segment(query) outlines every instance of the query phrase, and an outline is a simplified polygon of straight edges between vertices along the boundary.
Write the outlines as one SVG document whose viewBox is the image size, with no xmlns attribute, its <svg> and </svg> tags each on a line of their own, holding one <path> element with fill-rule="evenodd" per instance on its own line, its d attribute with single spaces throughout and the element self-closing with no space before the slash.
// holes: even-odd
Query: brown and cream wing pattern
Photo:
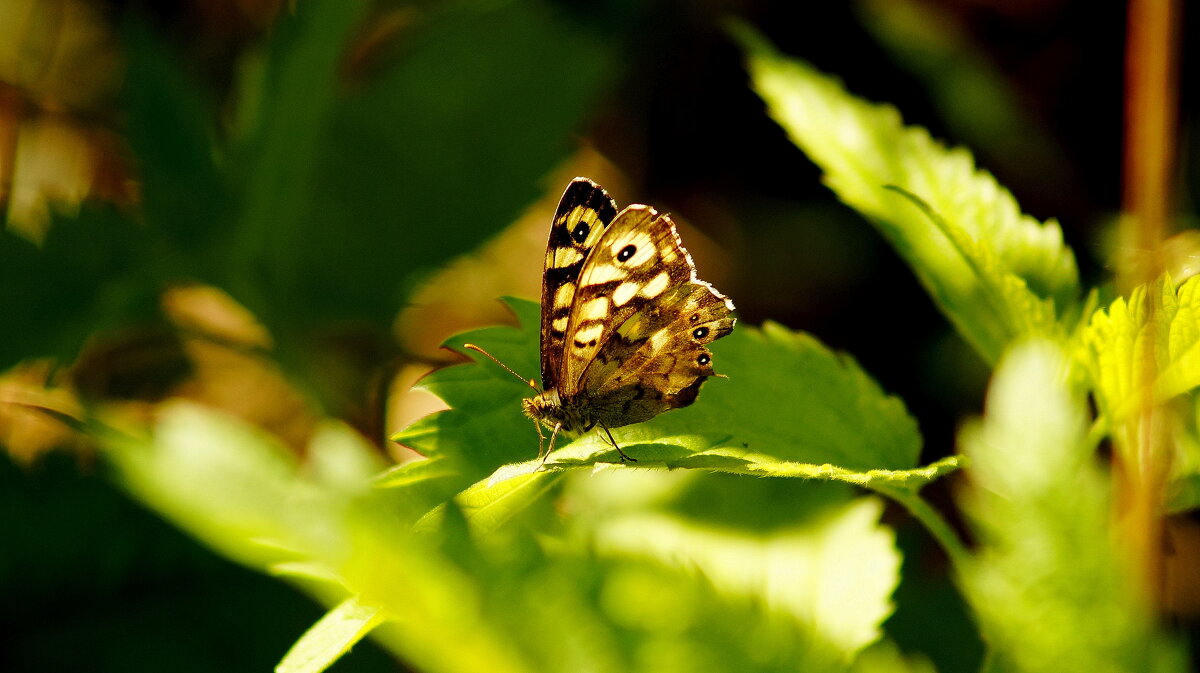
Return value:
<svg viewBox="0 0 1200 673">
<path fill-rule="evenodd" d="M 579 277 L 588 256 L 617 214 L 616 204 L 604 189 L 589 179 L 580 177 L 573 180 L 564 191 L 553 219 L 545 256 L 541 302 L 542 309 L 540 338 L 541 374 L 543 388 L 548 390 L 560 386 L 565 338 L 572 308 L 575 304 Z"/>
<path fill-rule="evenodd" d="M 711 356 L 703 345 L 730 332 L 733 325 L 732 304 L 709 285 L 697 279 L 690 255 L 684 250 L 671 219 L 647 206 L 632 205 L 619 214 L 590 253 L 579 279 L 578 296 L 567 326 L 560 392 L 570 398 L 582 392 L 588 396 L 595 418 L 611 428 L 647 419 L 666 409 L 689 404 L 703 379 L 712 374 Z M 619 409 L 628 402 L 627 414 Z"/>
</svg>

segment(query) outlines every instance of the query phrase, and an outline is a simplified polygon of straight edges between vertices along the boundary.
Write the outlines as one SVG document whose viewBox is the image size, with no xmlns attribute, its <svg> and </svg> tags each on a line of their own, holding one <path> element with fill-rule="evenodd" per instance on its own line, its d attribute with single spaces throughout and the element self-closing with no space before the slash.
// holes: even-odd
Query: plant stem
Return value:
<svg viewBox="0 0 1200 673">
<path fill-rule="evenodd" d="M 942 515 L 916 493 L 907 490 L 881 486 L 874 489 L 904 506 L 909 513 L 921 522 L 948 555 L 955 570 L 955 575 L 960 575 L 970 555 L 965 545 Z"/>
</svg>

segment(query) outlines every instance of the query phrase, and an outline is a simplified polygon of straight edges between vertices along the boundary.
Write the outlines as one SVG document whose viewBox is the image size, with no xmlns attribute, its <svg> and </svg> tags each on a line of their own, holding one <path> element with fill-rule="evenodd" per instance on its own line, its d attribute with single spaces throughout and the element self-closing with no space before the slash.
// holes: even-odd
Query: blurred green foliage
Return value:
<svg viewBox="0 0 1200 673">
<path fill-rule="evenodd" d="M 696 404 L 615 433 L 637 464 L 622 464 L 595 434 L 566 443 L 539 470 L 536 436 L 518 403 L 530 390 L 485 360 L 442 369 L 421 382 L 452 408 L 417 421 L 395 436 L 423 457 L 395 467 L 342 419 L 356 390 L 336 349 L 348 334 L 380 361 L 398 356 L 387 330 L 422 278 L 507 226 L 537 195 L 629 58 L 627 38 L 575 9 L 538 1 L 425 3 L 403 8 L 360 1 L 304 0 L 239 62 L 229 99 L 202 85 L 174 44 L 142 13 L 129 11 L 120 32 L 128 63 L 121 107 L 142 188 L 137 209 L 86 206 L 76 217 L 58 217 L 40 246 L 0 231 L 0 368 L 46 355 L 68 363 L 89 341 L 136 327 L 166 328 L 159 306 L 164 289 L 198 280 L 227 292 L 264 324 L 274 343 L 262 351 L 325 413 L 303 448 L 202 404 L 171 399 L 144 412 L 86 396 L 74 424 L 99 450 L 93 477 L 52 458 L 28 473 L 0 462 L 0 511 L 15 534 L 0 557 L 0 583 L 8 600 L 0 665 L 5 670 L 70 668 L 85 651 L 95 670 L 259 670 L 274 663 L 284 673 L 405 666 L 420 671 L 1175 671 L 1188 670 L 1184 638 L 1160 624 L 1115 541 L 1113 480 L 1094 450 L 1136 401 L 1143 342 L 1153 337 L 1161 400 L 1188 409 L 1168 487 L 1176 510 L 1194 508 L 1200 479 L 1196 425 L 1196 280 L 1162 280 L 1100 310 L 1085 302 L 1075 257 L 1055 220 L 1037 221 L 964 149 L 948 149 L 888 106 L 868 103 L 813 66 L 785 56 L 745 25 L 732 29 L 745 52 L 750 87 L 840 200 L 879 229 L 959 334 L 996 370 L 983 416 L 961 430 L 960 454 L 922 462 L 922 434 L 910 409 L 851 357 L 777 323 L 745 324 L 713 347 L 718 372 Z M 510 298 L 519 326 L 478 329 L 446 343 L 478 343 L 521 374 L 537 371 L 537 304 Z M 905 308 L 860 311 L 862 331 L 890 346 L 920 315 Z M 400 29 L 381 44 L 364 38 L 379 11 Z M 895 37 L 901 17 L 876 9 L 877 30 Z M 938 479 L 969 469 L 950 500 Z M 959 71 L 998 88 L 978 61 Z M 137 598 L 114 624 L 107 615 L 131 593 Z M 965 517 L 959 528 L 941 510 L 957 506 Z"/>
<path fill-rule="evenodd" d="M 1082 392 L 1073 385 L 1069 354 L 1053 343 L 1034 341 L 1014 348 L 999 367 L 992 384 L 984 419 L 963 429 L 962 445 L 972 462 L 977 487 L 962 495 L 963 505 L 981 539 L 979 549 L 962 570 L 966 593 L 975 608 L 985 640 L 991 645 L 989 670 L 1058 671 L 1071 669 L 1095 671 L 1180 671 L 1188 669 L 1182 649 L 1157 629 L 1144 596 L 1128 578 L 1131 568 L 1110 534 L 1111 492 L 1086 440 L 1087 420 Z"/>
<path fill-rule="evenodd" d="M 504 227 L 534 197 L 539 179 L 572 148 L 570 137 L 596 96 L 614 57 L 601 34 L 576 27 L 570 18 L 539 2 L 496 3 L 450 2 L 428 8 L 364 80 L 347 85 L 345 50 L 366 17 L 367 3 L 312 0 L 300 11 L 285 14 L 261 57 L 262 65 L 241 70 L 255 96 L 239 99 L 232 127 L 217 126 L 214 105 L 188 77 L 171 47 L 133 13 L 124 27 L 126 53 L 125 110 L 144 195 L 137 223 L 110 210 L 89 209 L 77 220 L 52 227 L 40 255 L 16 233 L 0 232 L 0 280 L 6 307 L 0 367 L 34 356 L 72 356 L 89 331 L 154 319 L 157 293 L 174 284 L 202 281 L 226 290 L 268 327 L 287 370 L 335 411 L 343 400 L 330 384 L 328 341 L 348 330 L 371 342 L 387 342 L 387 328 L 420 277 Z"/>
</svg>

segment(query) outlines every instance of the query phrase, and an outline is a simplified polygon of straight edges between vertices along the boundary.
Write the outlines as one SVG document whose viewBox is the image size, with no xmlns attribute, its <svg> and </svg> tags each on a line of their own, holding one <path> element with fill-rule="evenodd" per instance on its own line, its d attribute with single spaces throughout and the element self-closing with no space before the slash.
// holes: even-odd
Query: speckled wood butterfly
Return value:
<svg viewBox="0 0 1200 673">
<path fill-rule="evenodd" d="M 646 205 L 631 205 L 620 212 L 605 190 L 587 178 L 575 178 L 564 192 L 553 220 L 546 253 L 542 287 L 540 343 L 542 387 L 537 394 L 523 401 L 524 413 L 537 422 L 540 438 L 542 424 L 552 431 L 548 449 L 539 452 L 544 462 L 558 434 L 579 435 L 600 426 L 623 460 L 633 460 L 619 448 L 609 429 L 649 420 L 665 411 L 693 404 L 705 379 L 714 375 L 711 353 L 705 345 L 730 333 L 734 327 L 733 303 L 695 275 L 695 268 L 669 217 Z M 469 343 L 467 347 L 492 356 Z"/>
</svg>

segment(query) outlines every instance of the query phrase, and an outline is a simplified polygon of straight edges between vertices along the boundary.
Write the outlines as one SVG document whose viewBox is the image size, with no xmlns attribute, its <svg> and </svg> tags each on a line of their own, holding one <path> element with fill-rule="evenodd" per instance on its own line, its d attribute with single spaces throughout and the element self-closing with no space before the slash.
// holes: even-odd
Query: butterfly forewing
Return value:
<svg viewBox="0 0 1200 673">
<path fill-rule="evenodd" d="M 562 370 L 564 342 L 571 309 L 575 303 L 579 277 L 589 253 L 593 249 L 617 214 L 616 204 L 603 188 L 586 178 L 577 178 L 568 185 L 561 199 L 553 220 L 546 252 L 541 299 L 542 312 L 541 337 L 541 372 L 543 388 L 550 389 L 559 386 Z"/>
<path fill-rule="evenodd" d="M 543 392 L 523 401 L 526 414 L 552 430 L 550 445 L 559 432 L 574 434 L 596 427 L 615 428 L 647 420 L 667 410 L 692 404 L 702 383 L 714 373 L 709 343 L 730 333 L 734 324 L 732 303 L 706 283 L 700 280 L 670 218 L 645 205 L 632 205 L 619 213 L 608 194 L 592 181 L 579 177 L 567 187 L 552 224 L 543 277 L 541 349 Z"/>
<path fill-rule="evenodd" d="M 671 219 L 649 207 L 634 205 L 621 212 L 590 253 L 580 277 L 578 294 L 567 328 L 560 392 L 569 397 L 584 390 L 591 400 L 638 381 L 642 373 L 654 379 L 646 384 L 665 398 L 693 384 L 697 377 L 712 375 L 711 358 L 701 345 L 726 334 L 732 329 L 731 304 L 707 284 L 697 280 L 691 258 L 683 248 Z"/>
</svg>

